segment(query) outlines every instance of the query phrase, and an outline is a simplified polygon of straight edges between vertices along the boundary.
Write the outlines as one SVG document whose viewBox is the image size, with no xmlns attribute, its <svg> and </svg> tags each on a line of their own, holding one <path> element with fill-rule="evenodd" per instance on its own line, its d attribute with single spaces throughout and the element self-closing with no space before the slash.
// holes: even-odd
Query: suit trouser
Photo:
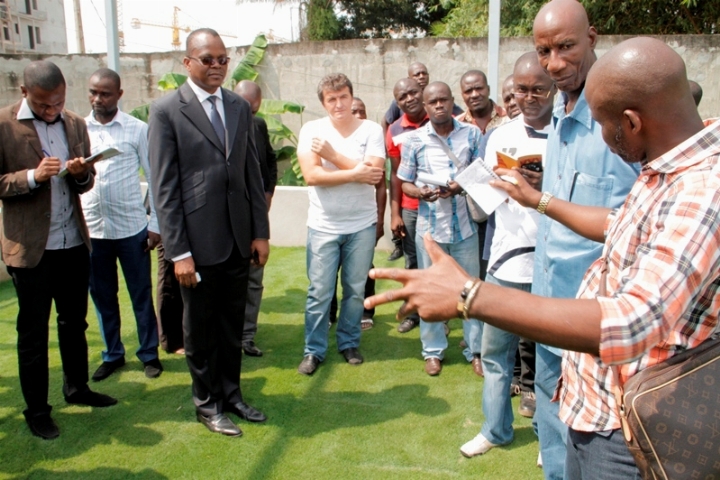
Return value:
<svg viewBox="0 0 720 480">
<path fill-rule="evenodd" d="M 27 405 L 26 416 L 34 416 L 51 412 L 51 407 L 47 404 L 49 379 L 48 360 L 49 320 L 53 299 L 56 307 L 58 339 L 63 371 L 63 392 L 66 397 L 80 391 L 87 390 L 88 372 L 88 349 L 85 335 L 89 276 L 89 253 L 87 247 L 83 244 L 73 248 L 61 250 L 46 250 L 37 266 L 32 268 L 22 268 L 8 267 L 18 298 L 19 312 L 17 317 L 19 376 L 23 395 Z"/>
<path fill-rule="evenodd" d="M 198 412 L 204 415 L 211 415 L 222 413 L 226 404 L 232 404 L 243 401 L 239 383 L 242 353 L 242 337 L 250 258 L 243 258 L 235 246 L 229 258 L 218 265 L 206 266 L 196 265 L 196 271 L 201 275 L 201 280 L 195 288 L 180 287 L 184 306 L 183 324 L 186 357 L 192 380 L 193 399 Z"/>
<path fill-rule="evenodd" d="M 249 268 L 248 279 L 247 297 L 246 301 L 244 323 L 242 339 L 243 343 L 254 341 L 258 326 L 258 320 L 264 287 L 263 282 L 264 270 L 264 266 L 258 266 L 251 264 Z"/>
<path fill-rule="evenodd" d="M 157 247 L 157 313 L 158 335 L 161 348 L 171 354 L 184 346 L 183 333 L 183 303 L 179 284 L 174 273 L 174 263 L 164 258 L 164 248 L 161 242 Z"/>
</svg>

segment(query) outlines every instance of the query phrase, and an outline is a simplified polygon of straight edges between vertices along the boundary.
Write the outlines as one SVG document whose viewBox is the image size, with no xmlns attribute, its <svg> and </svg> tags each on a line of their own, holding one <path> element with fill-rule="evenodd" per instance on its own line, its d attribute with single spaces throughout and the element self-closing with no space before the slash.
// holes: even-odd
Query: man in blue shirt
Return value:
<svg viewBox="0 0 720 480">
<path fill-rule="evenodd" d="M 588 206 L 619 207 L 624 201 L 639 172 L 637 164 L 629 165 L 612 153 L 603 141 L 599 124 L 594 121 L 585 98 L 584 87 L 588 72 L 596 60 L 595 50 L 597 35 L 595 28 L 590 26 L 584 7 L 576 0 L 553 0 L 545 5 L 536 16 L 533 27 L 534 42 L 540 63 L 561 91 L 553 112 L 553 130 L 548 137 L 543 186 L 543 190 L 561 199 Z M 532 288 L 532 293 L 553 298 L 575 298 L 582 278 L 591 263 L 601 256 L 602 245 L 577 235 L 562 225 L 543 216 L 539 223 Z M 546 479 L 562 479 L 564 475 L 567 427 L 558 417 L 559 404 L 551 402 L 561 371 L 561 350 L 537 344 L 535 389 L 537 404 L 535 417 L 538 427 L 543 468 Z"/>
<path fill-rule="evenodd" d="M 402 190 L 408 197 L 420 199 L 416 228 L 416 242 L 418 269 L 429 268 L 431 263 L 421 238 L 426 232 L 471 275 L 478 276 L 480 269 L 478 246 L 477 224 L 471 219 L 465 197 L 461 195 L 462 189 L 454 180 L 457 173 L 479 158 L 479 146 L 482 136 L 478 128 L 459 122 L 452 117 L 453 99 L 449 86 L 441 82 L 433 82 L 424 89 L 423 98 L 430 122 L 417 129 L 404 141 L 401 151 L 401 162 L 396 175 L 402 182 Z M 442 368 L 441 362 L 448 344 L 443 323 L 427 323 L 420 320 L 420 334 L 426 374 L 433 376 L 438 375 Z M 477 375 L 483 375 L 480 356 L 482 332 L 482 323 L 475 319 L 463 322 L 464 338 L 467 345 L 463 353 Z M 439 178 L 447 186 L 439 187 L 427 183 L 427 177 Z"/>
</svg>

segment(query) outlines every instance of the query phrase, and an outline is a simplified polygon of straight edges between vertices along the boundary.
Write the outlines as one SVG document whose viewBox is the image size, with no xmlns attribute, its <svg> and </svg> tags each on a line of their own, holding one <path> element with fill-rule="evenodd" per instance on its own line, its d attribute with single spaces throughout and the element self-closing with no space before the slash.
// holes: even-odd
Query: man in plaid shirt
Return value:
<svg viewBox="0 0 720 480">
<path fill-rule="evenodd" d="M 586 274 L 576 300 L 544 298 L 484 283 L 470 302 L 469 315 L 532 340 L 566 349 L 563 364 L 560 417 L 568 426 L 566 479 L 614 479 L 641 478 L 622 437 L 613 394 L 615 383 L 609 365 L 619 365 L 621 381 L 686 349 L 695 347 L 717 332 L 720 300 L 720 121 L 705 128 L 694 106 L 682 58 L 660 40 L 638 37 L 619 44 L 599 59 L 591 69 L 585 86 L 587 101 L 610 149 L 628 162 L 641 163 L 642 172 L 623 206 L 617 211 L 568 203 L 533 189 L 518 172 L 499 169 L 496 173 L 513 176 L 515 182 L 493 182 L 524 206 L 533 207 L 581 235 L 604 244 L 602 258 L 593 263 Z M 404 299 L 399 317 L 417 310 L 423 319 L 439 321 L 458 315 L 456 299 L 469 277 L 428 238 L 424 239 L 434 266 L 422 272 L 383 269 L 370 271 L 375 278 L 393 278 L 405 284 L 403 290 L 387 292 L 365 301 L 369 305 Z M 604 258 L 608 260 L 607 298 L 598 298 Z"/>
</svg>

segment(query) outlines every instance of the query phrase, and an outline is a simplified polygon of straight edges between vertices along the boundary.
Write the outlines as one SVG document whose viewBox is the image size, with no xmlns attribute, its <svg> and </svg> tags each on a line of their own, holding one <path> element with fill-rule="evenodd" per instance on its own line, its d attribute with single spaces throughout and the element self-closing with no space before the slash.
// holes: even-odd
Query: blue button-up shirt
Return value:
<svg viewBox="0 0 720 480">
<path fill-rule="evenodd" d="M 616 208 L 623 204 L 640 171 L 640 164 L 628 164 L 612 152 L 602 139 L 601 126 L 593 119 L 583 90 L 574 108 L 569 114 L 564 113 L 567 97 L 564 93 L 559 96 L 554 108 L 553 121 L 554 127 L 548 138 L 543 180 L 543 189 L 560 199 L 583 205 Z M 603 245 L 580 236 L 558 222 L 543 216 L 539 223 L 532 288 L 533 294 L 556 298 L 575 298 L 584 275 L 592 262 L 601 256 Z M 562 350 L 549 348 L 559 355 Z"/>
<path fill-rule="evenodd" d="M 479 146 L 483 135 L 477 127 L 459 122 L 453 118 L 453 129 L 446 138 L 438 135 L 430 122 L 414 131 L 403 143 L 401 151 L 401 162 L 397 172 L 398 178 L 405 182 L 412 182 L 419 186 L 418 173 L 430 174 L 442 179 L 453 180 L 458 173 L 479 158 Z M 456 195 L 445 199 L 439 198 L 433 202 L 419 201 L 416 235 L 422 236 L 428 231 L 437 243 L 452 244 L 458 243 L 469 238 L 477 232 L 477 226 L 470 216 L 466 199 L 462 196 Z M 438 142 L 445 142 L 461 164 L 459 169 Z"/>
</svg>

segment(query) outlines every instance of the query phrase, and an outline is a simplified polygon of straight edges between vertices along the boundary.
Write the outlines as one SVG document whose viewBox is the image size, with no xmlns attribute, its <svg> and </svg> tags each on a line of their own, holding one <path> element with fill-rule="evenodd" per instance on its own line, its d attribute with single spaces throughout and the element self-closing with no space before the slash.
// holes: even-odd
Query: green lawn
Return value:
<svg viewBox="0 0 720 480">
<path fill-rule="evenodd" d="M 333 334 L 327 359 L 312 378 L 295 372 L 303 352 L 303 311 L 307 285 L 304 248 L 274 248 L 265 275 L 265 291 L 257 342 L 265 353 L 263 358 L 244 358 L 242 384 L 245 399 L 269 416 L 267 424 L 239 423 L 245 434 L 237 439 L 210 433 L 196 421 L 190 393 L 190 379 L 183 357 L 160 354 L 166 370 L 158 380 L 144 378 L 142 365 L 131 352 L 126 356 L 128 364 L 118 373 L 91 387 L 119 398 L 119 405 L 104 410 L 65 405 L 61 392 L 61 372 L 54 319 L 51 323 L 50 364 L 50 402 L 62 436 L 52 442 L 32 437 L 22 417 L 23 404 L 17 376 L 15 318 L 17 309 L 14 289 L 9 282 L 0 286 L 0 478 L 105 479 L 221 479 L 420 479 L 470 478 L 491 479 L 541 479 L 541 470 L 535 466 L 538 445 L 529 420 L 518 416 L 514 443 L 469 460 L 461 456 L 459 447 L 478 433 L 482 421 L 481 400 L 482 380 L 475 376 L 457 346 L 462 337 L 461 320 L 454 320 L 442 374 L 432 378 L 423 372 L 418 329 L 404 335 L 397 333 L 393 305 L 379 308 L 373 329 L 363 333 L 361 348 L 367 362 L 358 367 L 348 366 L 337 352 Z M 92 306 L 87 334 L 90 350 L 90 373 L 99 365 L 102 343 Z M 138 346 L 128 297 L 123 290 L 124 343 L 130 352 Z M 387 251 L 376 254 L 376 265 L 386 265 Z M 378 283 L 379 290 L 389 288 L 388 283 Z"/>
</svg>

